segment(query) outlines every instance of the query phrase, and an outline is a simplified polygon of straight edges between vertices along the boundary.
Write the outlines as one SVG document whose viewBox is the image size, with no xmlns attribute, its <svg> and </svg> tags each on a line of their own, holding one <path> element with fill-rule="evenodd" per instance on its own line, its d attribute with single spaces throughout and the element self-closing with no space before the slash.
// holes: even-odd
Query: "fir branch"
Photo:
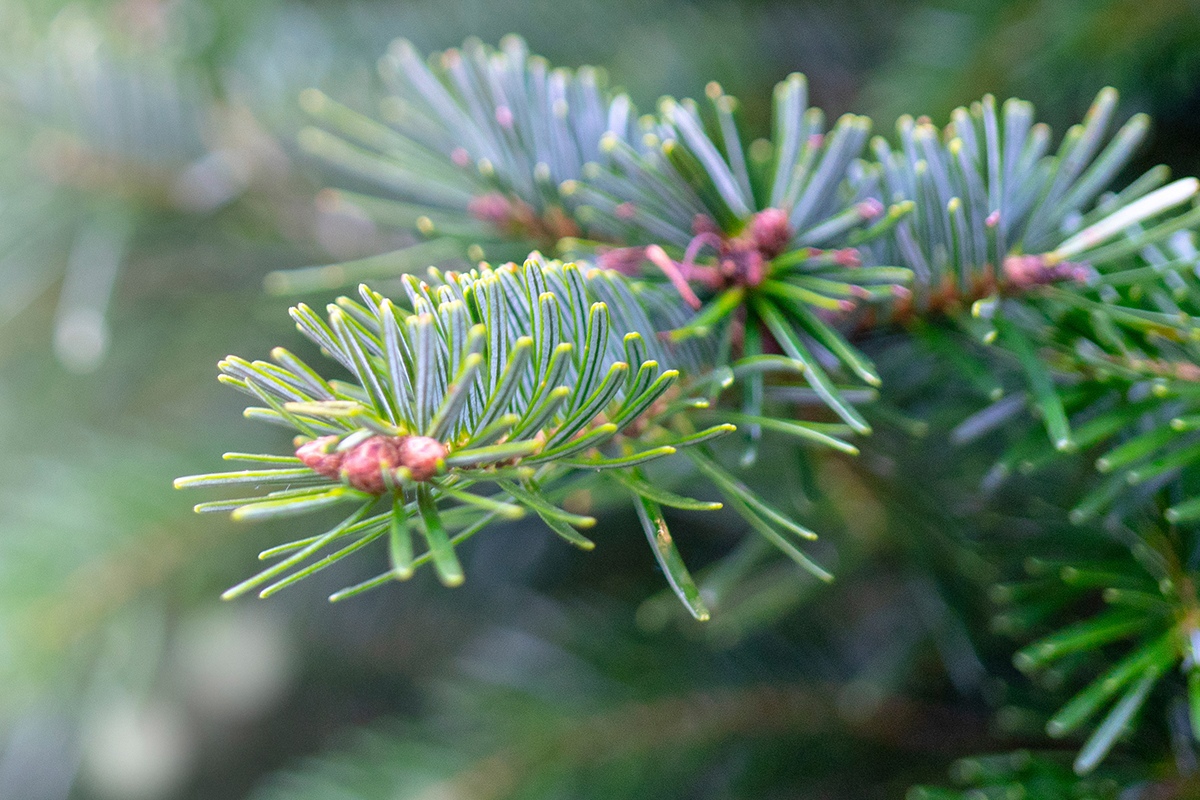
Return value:
<svg viewBox="0 0 1200 800">
<path fill-rule="evenodd" d="M 914 269 L 913 296 L 893 311 L 902 320 L 913 315 L 948 314 L 963 317 L 969 311 L 976 321 L 963 323 L 1010 352 L 1026 372 L 1026 382 L 1056 448 L 1067 451 L 1075 447 L 1056 384 L 1039 350 L 1050 347 L 1058 358 L 1052 361 L 1055 375 L 1090 373 L 1089 353 L 1106 352 L 1150 365 L 1164 360 L 1161 340 L 1188 341 L 1195 326 L 1190 316 L 1154 289 L 1163 282 L 1189 303 L 1197 297 L 1177 273 L 1196 266 L 1194 249 L 1172 265 L 1161 249 L 1174 233 L 1196 226 L 1200 211 L 1179 210 L 1196 196 L 1200 183 L 1189 177 L 1161 187 L 1165 174 L 1155 168 L 1121 194 L 1100 196 L 1109 182 L 1130 161 L 1148 126 L 1145 118 L 1137 115 L 1101 148 L 1116 104 L 1116 92 L 1108 88 L 1100 93 L 1083 123 L 1070 129 L 1056 155 L 1048 154 L 1050 130 L 1034 122 L 1031 104 L 1007 100 L 999 112 L 993 97 L 956 110 L 943 135 L 927 120 L 900 119 L 898 150 L 879 137 L 871 144 L 877 160 L 856 178 L 861 191 L 891 202 L 911 202 L 915 211 L 885 236 L 863 246 L 871 263 L 899 263 Z"/>
<path fill-rule="evenodd" d="M 496 51 L 473 39 L 424 61 L 406 40 L 396 40 L 378 66 L 389 94 L 379 103 L 379 120 L 345 107 L 314 88 L 304 92 L 300 103 L 319 125 L 299 134 L 303 149 L 341 170 L 378 186 L 382 197 L 339 191 L 325 193 L 328 204 L 345 204 L 383 225 L 403 228 L 419 236 L 425 243 L 371 260 L 343 265 L 274 272 L 266 278 L 268 290 L 282 294 L 322 290 L 423 269 L 432 261 L 521 259 L 534 248 L 553 253 L 560 238 L 582 234 L 572 203 L 559 192 L 560 183 L 581 177 L 585 165 L 603 159 L 599 144 L 603 136 L 627 137 L 632 132 L 634 109 L 626 96 L 608 92 L 604 72 L 587 66 L 575 71 L 550 67 L 543 58 L 531 55 L 520 37 L 507 36 Z"/>
<path fill-rule="evenodd" d="M 1171 675 L 1182 667 L 1190 685 L 1196 685 L 1194 648 L 1200 634 L 1200 598 L 1189 562 L 1195 544 L 1181 540 L 1177 534 L 1148 527 L 1123 552 L 1121 547 L 1093 547 L 1089 556 L 1053 560 L 1026 558 L 1027 581 L 995 587 L 991 596 L 1004 608 L 994 624 L 996 629 L 1021 634 L 1033 619 L 1053 619 L 1085 598 L 1101 599 L 1106 609 L 1061 628 L 1024 647 L 1013 657 L 1016 667 L 1033 675 L 1060 665 L 1070 671 L 1096 662 L 1083 657 L 1111 648 L 1123 650 L 1120 659 L 1106 663 L 1104 670 L 1057 711 L 1046 723 L 1047 733 L 1054 738 L 1072 736 L 1090 728 L 1075 760 L 1073 769 L 1082 776 L 1090 773 L 1103 761 L 1120 737 L 1135 726 L 1137 714 L 1159 682 L 1173 682 Z M 1193 724 L 1200 719 L 1200 692 L 1188 694 Z"/>
<path fill-rule="evenodd" d="M 909 210 L 905 203 L 886 210 L 876 199 L 858 197 L 844 187 L 845 177 L 865 143 L 870 124 L 867 118 L 846 114 L 826 133 L 822 112 L 807 107 L 807 86 L 803 76 L 793 75 L 775 88 L 774 139 L 743 143 L 735 117 L 738 102 L 713 83 L 705 90 L 711 105 L 710 126 L 695 102 L 667 99 L 660 103 L 659 118 L 644 131 L 639 147 L 608 133 L 600 146 L 609 154 L 607 169 L 597 164 L 563 186 L 564 193 L 579 198 L 578 216 L 599 231 L 602 240 L 625 243 L 615 248 L 602 243 L 565 242 L 565 248 L 593 254 L 598 265 L 629 274 L 661 274 L 697 312 L 694 317 L 671 333 L 676 339 L 711 338 L 728 342 L 727 356 L 736 366 L 778 348 L 835 413 L 860 434 L 870 429 L 828 372 L 834 368 L 874 386 L 879 382 L 874 366 L 839 332 L 835 316 L 882 298 L 890 299 L 909 275 L 904 269 L 859 276 L 860 255 L 852 245 L 880 236 Z M 762 418 L 765 380 L 759 371 L 745 378 L 743 404 L 746 415 Z M 761 428 L 753 423 L 748 430 L 757 439 Z"/>
<path fill-rule="evenodd" d="M 895 295 L 909 274 L 902 268 L 856 274 L 861 260 L 854 246 L 886 233 L 911 208 L 904 202 L 886 211 L 877 200 L 848 193 L 843 180 L 865 143 L 870 120 L 847 114 L 826 134 L 822 112 L 808 108 L 804 76 L 793 75 L 776 88 L 775 142 L 743 143 L 735 118 L 736 102 L 713 83 L 707 88 L 715 121 L 711 135 L 694 102 L 664 100 L 658 117 L 636 123 L 627 97 L 607 94 L 596 70 L 549 71 L 542 59 L 529 56 L 521 40 L 509 36 L 496 53 L 474 40 L 422 63 L 408 43 L 397 41 L 380 67 L 392 93 L 380 109 L 388 126 L 344 107 L 313 89 L 301 101 L 324 127 L 303 132 L 300 142 L 312 153 L 378 185 L 396 199 L 326 191 L 326 204 L 347 204 L 377 221 L 405 228 L 427 240 L 418 246 L 337 266 L 271 273 L 267 287 L 282 294 L 307 291 L 416 270 L 425 264 L 464 256 L 475 261 L 497 250 L 507 258 L 537 247 L 595 257 L 598 267 L 664 276 L 694 308 L 707 299 L 704 309 L 675 328 L 675 339 L 730 337 L 730 357 L 754 359 L 781 338 L 785 355 L 837 413 L 860 434 L 870 429 L 828 372 L 834 366 L 873 386 L 879 381 L 871 362 L 846 341 L 831 316 Z M 764 378 L 753 373 L 744 394 L 744 412 L 761 417 Z"/>
<path fill-rule="evenodd" d="M 332 595 L 337 600 L 410 574 L 430 560 L 444 584 L 457 586 L 464 578 L 455 548 L 496 519 L 535 513 L 558 536 L 586 550 L 595 545 L 582 534 L 596 519 L 564 510 L 550 499 L 559 486 L 609 471 L 628 489 L 670 583 L 698 619 L 708 616 L 666 527 L 659 504 L 712 508 L 648 485 L 638 474 L 639 465 L 712 440 L 736 430 L 730 423 L 696 430 L 688 407 L 663 401 L 694 381 L 703 386 L 707 368 L 692 349 L 676 347 L 659 335 L 645 298 L 661 290 L 629 283 L 611 272 L 546 261 L 536 254 L 523 266 L 481 267 L 468 273 L 430 271 L 431 283 L 406 276 L 407 308 L 363 286 L 358 301 L 341 297 L 324 319 L 303 303 L 291 311 L 300 331 L 352 375 L 355 383 L 327 380 L 286 350 L 274 350 L 273 363 L 230 357 L 221 362 L 222 380 L 265 404 L 247 409 L 247 415 L 286 424 L 298 433 L 294 457 L 229 454 L 230 460 L 263 460 L 265 468 L 180 478 L 175 486 L 251 485 L 277 489 L 256 497 L 199 504 L 196 511 L 230 510 L 235 519 L 257 520 L 349 505 L 354 511 L 330 531 L 264 551 L 263 557 L 281 559 L 225 593 L 228 598 L 256 588 L 265 597 L 378 540 L 386 539 L 391 566 L 386 573 Z M 828 577 L 775 529 L 812 536 L 705 459 L 705 471 L 735 502 L 755 527 L 812 570 Z M 423 535 L 428 552 L 414 556 L 413 530 Z"/>
</svg>

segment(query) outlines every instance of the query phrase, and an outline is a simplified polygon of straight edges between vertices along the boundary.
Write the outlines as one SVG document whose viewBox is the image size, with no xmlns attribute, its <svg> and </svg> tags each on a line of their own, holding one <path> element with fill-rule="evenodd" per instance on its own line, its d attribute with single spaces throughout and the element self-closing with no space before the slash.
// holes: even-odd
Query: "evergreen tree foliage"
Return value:
<svg viewBox="0 0 1200 800">
<path fill-rule="evenodd" d="M 283 349 L 269 363 L 227 358 L 221 379 L 266 403 L 246 413 L 298 431 L 294 456 L 226 455 L 280 466 L 182 479 L 176 485 L 250 484 L 282 487 L 261 497 L 200 504 L 245 519 L 298 513 L 351 501 L 358 509 L 334 528 L 263 552 L 277 564 L 230 590 L 229 597 L 267 582 L 263 597 L 378 539 L 387 540 L 388 571 L 333 595 L 334 600 L 409 574 L 428 560 L 448 586 L 464 579 L 453 547 L 497 519 L 532 511 L 565 540 L 590 549 L 579 529 L 596 521 L 560 505 L 568 488 L 605 476 L 627 491 L 671 587 L 697 619 L 707 619 L 715 587 L 748 579 L 764 556 L 760 549 L 738 548 L 696 582 L 684 566 L 660 509 L 720 507 L 663 489 L 658 481 L 687 473 L 687 460 L 648 481 L 640 465 L 682 450 L 753 529 L 822 578 L 833 578 L 796 547 L 813 533 L 764 501 L 716 456 L 716 437 L 742 427 L 742 469 L 753 463 L 760 440 L 786 439 L 856 455 L 879 424 L 911 436 L 928 430 L 931 408 L 915 419 L 876 368 L 918 350 L 968 377 L 975 408 L 950 434 L 959 449 L 991 445 L 993 464 L 976 491 L 985 497 L 1011 478 L 1079 463 L 1095 465 L 1061 516 L 1081 530 L 1060 553 L 1025 558 L 1026 579 L 992 587 L 1009 629 L 1045 632 L 1016 651 L 1014 665 L 1031 675 L 1054 666 L 1092 676 L 1045 724 L 1050 737 L 1084 735 L 1073 771 L 1087 777 L 1101 764 L 1165 680 L 1186 697 L 1192 730 L 1200 730 L 1195 569 L 1197 382 L 1197 179 L 1174 180 L 1159 166 L 1113 191 L 1146 132 L 1148 120 L 1137 114 L 1110 135 L 1118 97 L 1108 88 L 1058 145 L 1026 101 L 984 99 L 954 111 L 945 125 L 902 116 L 893 137 L 869 137 L 870 119 L 848 114 L 829 127 L 798 74 L 776 86 L 772 137 L 745 141 L 735 100 L 710 83 L 705 104 L 664 98 L 654 114 L 643 116 L 594 69 L 553 70 L 512 36 L 496 51 L 476 41 L 424 60 L 402 41 L 380 62 L 388 92 L 375 119 L 311 91 L 302 100 L 319 125 L 300 134 L 304 148 L 376 187 L 376 193 L 336 191 L 337 202 L 426 240 L 402 251 L 341 265 L 272 274 L 268 287 L 284 294 L 403 274 L 404 307 L 367 288 L 330 306 L 328 323 L 303 304 L 292 310 L 300 330 L 355 378 L 355 384 L 327 380 Z M 1113 796 L 1110 783 L 1074 779 L 1053 762 L 1019 755 L 966 760 L 958 771 L 973 783 L 1020 787 L 1021 796 Z M 519 263 L 411 275 L 428 261 L 512 257 Z M 566 264 L 523 254 L 536 246 L 576 260 Z M 1013 543 L 988 542 L 993 563 L 1004 564 Z M 951 790 L 915 789 L 911 797 L 959 797 Z M 414 527 L 429 549 L 414 557 Z"/>
<path fill-rule="evenodd" d="M 819 19 L 783 4 L 670 3 L 672 41 L 649 53 L 655 14 L 613 0 L 564 37 L 564 9 L 487 10 L 486 38 L 514 26 L 572 65 L 596 57 L 594 20 L 618 27 L 644 73 L 720 62 L 720 39 L 753 63 L 686 97 L 644 102 L 646 77 L 627 65 L 554 67 L 515 35 L 422 55 L 452 24 L 414 24 L 437 4 L 360 4 L 350 11 L 278 1 L 253 9 L 126 3 L 0 9 L 0 326 L 0 427 L 16 457 L 1 466 L 0 575 L 0 795 L 105 798 L 105 766 L 139 724 L 164 772 L 190 729 L 210 760 L 194 796 L 244 796 L 250 777 L 225 777 L 225 759 L 271 767 L 252 798 L 627 797 L 1189 798 L 1200 792 L 1200 596 L 1198 588 L 1200 181 L 1145 163 L 1152 101 L 1193 89 L 1195 26 L 1173 3 L 1042 4 L 850 4 Z M 251 675 L 280 624 L 307 659 L 271 734 L 235 760 L 226 742 L 260 733 L 244 708 L 222 723 L 195 698 L 215 687 L 202 670 Z M 225 612 L 269 622 L 226 647 L 180 645 L 192 602 L 233 582 Z M 239 398 L 188 383 L 219 346 L 219 382 L 250 399 L 241 428 L 214 427 Z M 833 115 L 841 59 L 873 64 L 853 108 L 885 113 Z M 205 493 L 188 522 L 163 476 L 197 471 L 223 445 L 228 468 L 174 482 Z M 1031 94 L 1055 126 L 1107 81 L 1079 124 L 1052 131 L 1029 102 L 975 93 Z M 812 55 L 782 57 L 776 29 L 803 17 Z M 361 68 L 362 42 L 399 32 L 371 77 Z M 1130 53 L 1106 45 L 1098 13 L 1123 21 Z M 1155 118 L 1186 130 L 1189 109 L 1173 100 Z M 856 32 L 843 49 L 815 46 L 840 25 Z M 1040 72 L 1079 66 L 1077 81 L 1044 81 Z M 742 89 L 800 67 L 768 93 Z M 299 337 L 280 333 L 287 303 Z M 31 794 L 37 764 L 55 765 Z M 53 343 L 55 370 L 36 368 Z M 338 37 L 357 25 L 355 51 Z"/>
</svg>

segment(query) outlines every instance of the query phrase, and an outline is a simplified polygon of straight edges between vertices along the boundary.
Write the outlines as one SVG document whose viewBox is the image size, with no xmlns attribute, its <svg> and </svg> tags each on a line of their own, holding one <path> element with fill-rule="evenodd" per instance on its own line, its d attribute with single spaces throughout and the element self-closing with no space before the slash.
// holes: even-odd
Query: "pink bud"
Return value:
<svg viewBox="0 0 1200 800">
<path fill-rule="evenodd" d="M 632 203 L 627 201 L 619 204 L 615 207 L 614 212 L 617 217 L 623 220 L 632 220 L 636 214 L 636 206 Z"/>
<path fill-rule="evenodd" d="M 433 477 L 439 470 L 441 461 L 446 457 L 448 451 L 445 445 L 433 438 L 422 436 L 409 436 L 400 438 L 399 443 L 400 464 L 409 470 L 414 481 L 426 481 Z"/>
<path fill-rule="evenodd" d="M 1063 281 L 1085 281 L 1088 277 L 1088 267 L 1084 264 L 1072 262 L 1048 263 L 1045 255 L 1013 255 L 1006 258 L 1003 265 L 1003 272 L 1010 286 L 1021 289 Z"/>
<path fill-rule="evenodd" d="M 508 128 L 512 126 L 514 118 L 511 109 L 503 105 L 499 105 L 495 111 L 495 116 L 497 123 L 503 127 Z"/>
<path fill-rule="evenodd" d="M 861 257 L 858 251 L 854 248 L 845 248 L 834 251 L 834 260 L 838 265 L 846 267 L 857 267 L 862 265 Z"/>
<path fill-rule="evenodd" d="M 295 454 L 306 467 L 323 476 L 335 480 L 339 478 L 344 454 L 333 450 L 340 438 L 335 435 L 329 435 L 312 440 L 303 444 L 296 449 Z"/>
<path fill-rule="evenodd" d="M 296 454 L 306 466 L 324 476 L 336 480 L 340 479 L 355 489 L 372 494 L 382 494 L 390 488 L 390 483 L 384 475 L 406 467 L 413 481 L 426 481 L 437 474 L 448 450 L 445 445 L 433 438 L 421 436 L 407 436 L 391 437 L 377 435 L 366 439 L 343 453 L 333 450 L 339 437 L 327 436 L 305 443 L 296 449 Z"/>
<path fill-rule="evenodd" d="M 750 234 L 754 244 L 763 255 L 769 259 L 775 257 L 785 249 L 793 234 L 786 211 L 776 208 L 768 208 L 755 214 L 751 220 L 750 229 Z"/>
<path fill-rule="evenodd" d="M 477 219 L 500 226 L 510 222 L 512 217 L 512 205 L 504 196 L 497 193 L 490 193 L 472 198 L 469 202 L 467 209 L 470 214 Z"/>
<path fill-rule="evenodd" d="M 381 494 L 388 488 L 382 473 L 392 470 L 401 465 L 401 452 L 397 438 L 381 436 L 370 437 L 345 453 L 341 466 L 343 479 L 353 488 L 372 494 Z"/>
<path fill-rule="evenodd" d="M 470 163 L 470 156 L 467 150 L 462 147 L 457 147 L 452 150 L 450 155 L 452 162 L 460 168 L 466 168 Z"/>
<path fill-rule="evenodd" d="M 865 220 L 872 220 L 882 215 L 885 209 L 882 203 L 878 200 L 874 198 L 869 198 L 857 204 L 857 213 Z"/>
</svg>

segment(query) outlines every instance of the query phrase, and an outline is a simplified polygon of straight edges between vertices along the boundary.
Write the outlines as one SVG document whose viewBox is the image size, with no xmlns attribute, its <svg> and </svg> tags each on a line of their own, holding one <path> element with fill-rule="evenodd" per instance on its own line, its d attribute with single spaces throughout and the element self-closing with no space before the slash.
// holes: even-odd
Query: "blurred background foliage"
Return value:
<svg viewBox="0 0 1200 800">
<path fill-rule="evenodd" d="M 966 504 L 960 487 L 981 483 L 1001 442 L 947 453 L 945 439 L 968 392 L 917 354 L 882 365 L 896 401 L 930 424 L 886 427 L 860 460 L 795 464 L 791 451 L 766 449 L 757 468 L 781 476 L 778 501 L 826 516 L 823 558 L 840 576 L 829 588 L 761 551 L 744 553 L 756 576 L 720 601 L 714 621 L 700 626 L 678 612 L 628 518 L 610 517 L 587 556 L 514 524 L 467 548 L 468 585 L 446 592 L 427 575 L 339 606 L 325 603 L 326 590 L 363 577 L 332 569 L 280 601 L 215 600 L 278 530 L 195 519 L 169 478 L 207 469 L 231 441 L 273 449 L 283 434 L 240 420 L 238 399 L 214 381 L 214 363 L 229 352 L 260 357 L 274 344 L 298 344 L 281 299 L 263 293 L 262 277 L 272 270 L 366 255 L 396 246 L 361 220 L 322 209 L 316 194 L 328 175 L 296 152 L 297 94 L 310 85 L 359 106 L 376 92 L 373 64 L 393 37 L 404 36 L 426 51 L 516 32 L 557 65 L 599 64 L 647 110 L 661 94 L 698 96 L 709 79 L 744 98 L 747 125 L 766 129 L 771 85 L 794 69 L 808 74 L 814 105 L 872 115 L 883 134 L 899 113 L 945 115 L 986 91 L 1030 99 L 1057 131 L 1079 116 L 1102 84 L 1120 89 L 1124 116 L 1147 110 L 1157 124 L 1143 164 L 1166 162 L 1178 175 L 1200 172 L 1200 5 L 1192 0 L 904 0 L 779 3 L 772 0 L 376 0 L 343 4 L 294 0 L 126 0 L 119 2 L 0 2 L 0 433 L 7 452 L 0 467 L 0 799 L 65 800 L 603 797 L 899 797 L 914 783 L 940 784 L 951 761 L 971 753 L 1046 746 L 1039 726 L 1070 692 L 1045 674 L 1036 690 L 1009 665 L 1021 620 L 1005 619 L 987 592 L 1028 555 L 1070 534 L 1042 523 L 1077 476 L 1061 472 Z M 965 787 L 1054 786 L 1061 762 L 1019 755 L 955 768 Z M 732 519 L 681 514 L 676 530 L 691 562 L 702 566 L 733 547 Z M 1106 798 L 1126 775 L 1118 758 L 1087 790 Z M 1131 751 L 1156 752 L 1151 725 Z"/>
</svg>

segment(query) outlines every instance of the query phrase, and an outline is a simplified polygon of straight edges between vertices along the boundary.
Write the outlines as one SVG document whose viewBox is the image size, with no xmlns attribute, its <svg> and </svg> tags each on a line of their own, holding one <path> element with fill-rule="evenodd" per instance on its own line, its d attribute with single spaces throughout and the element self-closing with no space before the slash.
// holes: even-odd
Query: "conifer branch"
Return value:
<svg viewBox="0 0 1200 800">
<path fill-rule="evenodd" d="M 794 74 L 775 89 L 772 138 L 745 141 L 735 100 L 710 83 L 706 105 L 666 98 L 653 116 L 637 118 L 626 96 L 607 92 L 600 72 L 552 70 L 512 37 L 495 52 L 474 40 L 425 62 L 400 41 L 380 65 L 389 90 L 377 122 L 311 90 L 301 100 L 320 125 L 301 134 L 305 149 L 380 187 L 383 197 L 337 192 L 331 198 L 424 239 L 411 249 L 330 268 L 273 274 L 268 285 L 282 293 L 320 289 L 357 279 L 405 274 L 434 261 L 518 256 L 535 247 L 579 256 L 581 267 L 544 261 L 405 279 L 406 309 L 363 287 L 360 302 L 341 298 L 324 321 L 303 304 L 293 311 L 302 331 L 351 373 L 354 383 L 328 381 L 282 350 L 272 363 L 226 359 L 222 379 L 263 402 L 246 413 L 300 432 L 294 455 L 264 457 L 269 469 L 181 479 L 180 485 L 243 483 L 279 487 L 263 496 L 198 505 L 250 520 L 353 503 L 354 511 L 332 530 L 264 551 L 278 563 L 229 591 L 269 594 L 381 538 L 387 541 L 389 571 L 333 595 L 338 600 L 408 574 L 428 561 L 450 586 L 464 578 L 454 548 L 495 520 L 533 512 L 561 537 L 586 549 L 592 519 L 551 502 L 560 488 L 606 471 L 628 495 L 673 592 L 697 619 L 710 612 L 667 527 L 663 507 L 713 508 L 647 481 L 640 465 L 685 449 L 695 467 L 758 534 L 821 579 L 830 577 L 801 547 L 813 534 L 759 497 L 704 444 L 740 425 L 754 442 L 768 432 L 854 454 L 858 447 L 843 437 L 872 430 L 859 404 L 882 379 L 862 345 L 883 328 L 926 342 L 979 376 L 986 403 L 952 433 L 960 446 L 1022 419 L 1037 419 L 1000 459 L 988 481 L 1049 466 L 1084 450 L 1101 475 L 1069 513 L 1072 521 L 1136 529 L 1118 570 L 1075 585 L 1066 576 L 1091 574 L 1083 560 L 1064 565 L 1062 599 L 1097 590 L 1113 608 L 1027 646 L 1016 660 L 1030 671 L 1087 646 L 1132 642 L 1130 653 L 1067 705 L 1051 723 L 1052 735 L 1079 729 L 1105 709 L 1074 765 L 1080 774 L 1094 770 L 1158 685 L 1180 664 L 1191 665 L 1197 615 L 1192 524 L 1200 515 L 1193 489 L 1200 450 L 1197 251 L 1191 231 L 1200 223 L 1200 181 L 1152 169 L 1117 193 L 1107 188 L 1129 163 L 1149 124 L 1138 114 L 1109 136 L 1118 98 L 1107 88 L 1051 153 L 1051 134 L 1024 101 L 985 99 L 954 111 L 944 131 L 926 119 L 900 118 L 895 142 L 869 137 L 870 120 L 849 114 L 827 129 L 822 111 L 808 107 L 805 80 Z M 805 392 L 839 421 L 784 420 L 771 404 Z M 734 412 L 715 402 L 731 386 L 741 394 Z M 697 429 L 706 413 L 718 424 Z"/>
<path fill-rule="evenodd" d="M 299 330 L 352 375 L 353 383 L 326 379 L 287 350 L 275 349 L 270 363 L 230 357 L 221 362 L 221 380 L 259 400 L 246 414 L 296 431 L 294 455 L 226 454 L 227 460 L 259 462 L 262 468 L 179 478 L 176 487 L 251 486 L 269 490 L 263 495 L 198 504 L 196 511 L 230 511 L 235 519 L 259 520 L 349 505 L 350 515 L 329 531 L 268 549 L 260 557 L 276 563 L 224 593 L 228 599 L 255 588 L 265 597 L 378 540 L 386 540 L 390 570 L 332 595 L 334 601 L 412 574 L 415 568 L 430 561 L 445 585 L 458 585 L 465 578 L 454 548 L 494 521 L 533 513 L 561 538 L 586 550 L 595 545 L 580 532 L 595 525 L 594 517 L 569 511 L 551 501 L 551 492 L 595 474 L 611 472 L 633 500 L 665 574 L 694 617 L 709 616 L 667 528 L 660 505 L 719 509 L 660 489 L 639 476 L 641 464 L 700 446 L 736 430 L 728 422 L 697 428 L 694 414 L 704 401 L 669 402 L 707 383 L 703 349 L 690 342 L 681 347 L 659 337 L 650 296 L 659 295 L 659 308 L 669 308 L 673 298 L 655 287 L 630 283 L 613 272 L 545 261 L 535 254 L 524 266 L 481 267 L 468 273 L 430 271 L 431 284 L 406 276 L 407 308 L 363 286 L 358 301 L 342 297 L 323 319 L 304 303 L 291 310 Z M 828 576 L 792 542 L 814 536 L 765 503 L 708 457 L 697 455 L 702 470 L 760 533 L 816 574 Z M 414 531 L 423 536 L 426 552 L 415 556 Z M 810 435 L 826 443 L 837 441 L 814 430 Z"/>
<path fill-rule="evenodd" d="M 558 191 L 562 182 L 581 177 L 584 166 L 602 158 L 600 143 L 604 136 L 628 137 L 633 129 L 634 110 L 626 95 L 609 93 L 603 71 L 588 66 L 575 71 L 550 67 L 543 58 L 531 55 L 520 37 L 507 36 L 497 51 L 472 38 L 459 49 L 451 49 L 423 60 L 406 40 L 396 40 L 378 66 L 388 92 L 379 107 L 379 118 L 354 111 L 312 88 L 302 95 L 301 104 L 317 124 L 301 132 L 300 143 L 305 150 L 341 170 L 377 186 L 383 196 L 329 190 L 324 198 L 331 207 L 346 204 L 381 224 L 404 229 L 420 237 L 423 244 L 333 268 L 319 267 L 270 273 L 266 288 L 281 295 L 332 289 L 358 282 L 422 270 L 432 261 L 523 260 L 532 249 L 554 252 L 560 238 L 581 235 L 573 204 Z"/>
</svg>

